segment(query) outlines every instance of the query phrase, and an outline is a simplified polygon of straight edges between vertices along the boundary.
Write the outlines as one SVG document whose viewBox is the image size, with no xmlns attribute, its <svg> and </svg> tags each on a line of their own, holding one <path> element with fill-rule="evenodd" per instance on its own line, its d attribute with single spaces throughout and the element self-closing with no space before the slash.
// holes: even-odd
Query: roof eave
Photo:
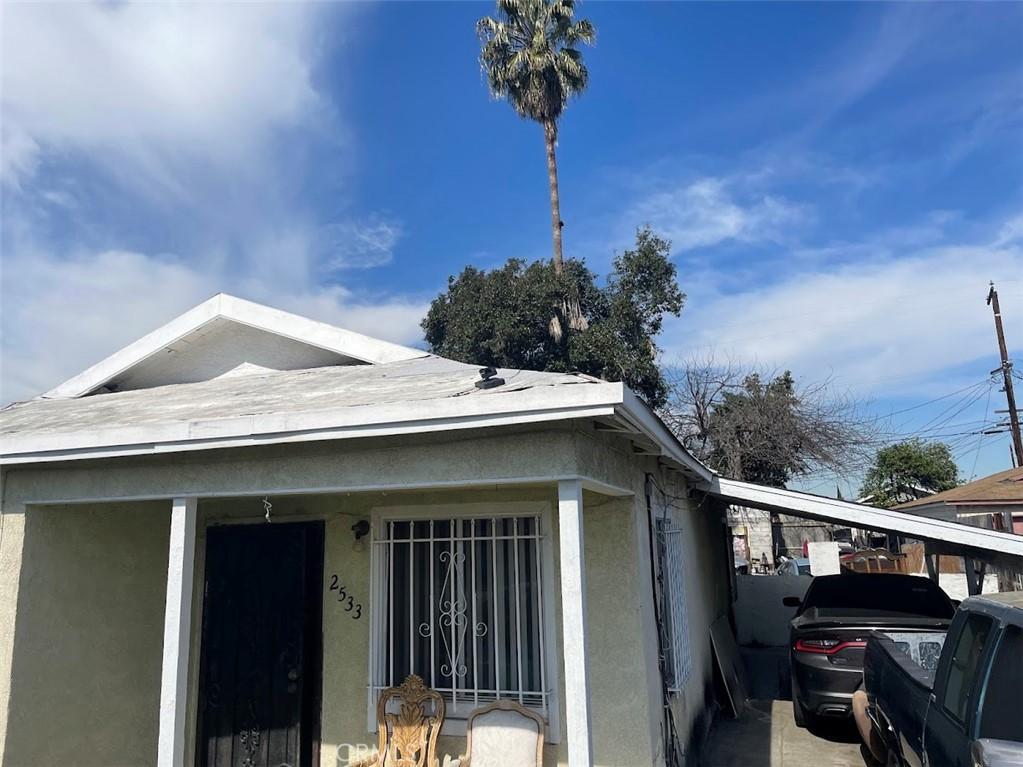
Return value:
<svg viewBox="0 0 1023 767">
<path fill-rule="evenodd" d="M 621 386 L 616 384 L 583 384 L 562 389 L 542 387 L 509 393 L 430 400 L 428 408 L 420 401 L 281 414 L 272 413 L 238 417 L 141 425 L 129 429 L 119 428 L 35 435 L 4 440 L 0 464 L 10 465 L 176 452 L 293 442 L 407 434 L 611 416 L 621 401 Z"/>
</svg>

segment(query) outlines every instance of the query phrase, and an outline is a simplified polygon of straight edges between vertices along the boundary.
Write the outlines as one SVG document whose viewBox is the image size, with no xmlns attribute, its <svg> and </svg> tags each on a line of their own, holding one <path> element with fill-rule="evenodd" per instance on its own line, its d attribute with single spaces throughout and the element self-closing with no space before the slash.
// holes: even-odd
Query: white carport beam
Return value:
<svg viewBox="0 0 1023 767">
<path fill-rule="evenodd" d="M 190 639 L 191 607 L 195 553 L 197 498 L 192 497 L 174 499 L 172 503 L 169 549 L 160 705 L 158 767 L 185 767 L 185 726 Z"/>
<path fill-rule="evenodd" d="M 568 767 L 593 767 L 591 730 L 590 699 L 587 666 L 587 651 L 586 598 L 583 535 L 583 488 L 580 479 L 559 481 L 558 485 L 561 588 L 565 680 Z"/>
<path fill-rule="evenodd" d="M 963 548 L 986 554 L 995 553 L 1023 558 L 1023 536 L 954 522 L 915 515 L 906 512 L 879 508 L 805 493 L 715 476 L 707 492 L 730 503 L 797 516 L 817 519 L 863 529 L 888 531 L 925 541 L 940 542 L 942 554 L 950 553 L 950 547 Z"/>
</svg>

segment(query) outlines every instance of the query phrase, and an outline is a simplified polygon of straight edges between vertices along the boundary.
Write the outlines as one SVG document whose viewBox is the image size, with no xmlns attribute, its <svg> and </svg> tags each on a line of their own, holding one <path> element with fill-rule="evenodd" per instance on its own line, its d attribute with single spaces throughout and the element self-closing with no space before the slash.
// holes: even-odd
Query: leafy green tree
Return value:
<svg viewBox="0 0 1023 767">
<path fill-rule="evenodd" d="M 482 43 L 480 61 L 493 96 L 508 101 L 521 117 L 539 122 L 544 129 L 550 197 L 554 271 L 559 277 L 563 271 L 562 233 L 556 152 L 559 119 L 570 97 L 581 93 L 587 85 L 588 75 L 578 44 L 594 44 L 596 33 L 594 26 L 586 19 L 574 20 L 575 0 L 497 0 L 497 18 L 485 17 L 477 22 L 477 31 Z"/>
<path fill-rule="evenodd" d="M 678 286 L 675 266 L 669 261 L 670 243 L 644 227 L 637 232 L 636 247 L 617 256 L 604 286 L 597 285 L 596 276 L 577 260 L 567 259 L 560 278 L 549 261 L 528 263 L 514 258 L 501 267 L 487 272 L 467 266 L 459 276 L 449 278 L 448 289 L 434 300 L 422 324 L 429 347 L 436 354 L 474 364 L 548 371 L 578 371 L 608 380 L 623 381 L 657 407 L 664 403 L 667 389 L 657 362 L 658 349 L 655 342 L 665 314 L 679 315 L 686 299 Z M 550 307 L 555 299 L 560 300 L 566 289 L 587 320 L 586 327 L 556 340 L 549 332 Z"/>
<path fill-rule="evenodd" d="M 953 488 L 959 484 L 958 469 L 948 446 L 940 442 L 925 442 L 919 439 L 911 439 L 878 450 L 872 466 L 867 471 L 861 491 L 861 497 L 870 496 L 871 505 L 887 508 L 921 497 Z"/>
</svg>

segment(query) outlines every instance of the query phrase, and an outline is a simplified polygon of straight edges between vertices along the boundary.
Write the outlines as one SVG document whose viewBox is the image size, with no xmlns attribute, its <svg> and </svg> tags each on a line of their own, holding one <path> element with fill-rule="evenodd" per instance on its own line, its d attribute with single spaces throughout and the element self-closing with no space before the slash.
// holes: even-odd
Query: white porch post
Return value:
<svg viewBox="0 0 1023 767">
<path fill-rule="evenodd" d="M 158 751 L 158 767 L 185 767 L 185 725 L 190 637 L 191 601 L 194 569 L 197 501 L 195 497 L 173 499 L 169 543 L 169 553 L 165 612 Z"/>
<path fill-rule="evenodd" d="M 558 482 L 561 591 L 566 702 L 567 746 L 569 767 L 593 767 L 589 688 L 587 668 L 587 617 L 583 540 L 583 504 L 582 487 L 579 480 L 566 480 Z"/>
</svg>

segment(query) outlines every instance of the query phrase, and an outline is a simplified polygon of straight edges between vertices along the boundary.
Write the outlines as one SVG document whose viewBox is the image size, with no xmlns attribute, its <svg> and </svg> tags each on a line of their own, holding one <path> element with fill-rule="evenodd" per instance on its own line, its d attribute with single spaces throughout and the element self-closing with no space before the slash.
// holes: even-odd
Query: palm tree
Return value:
<svg viewBox="0 0 1023 767">
<path fill-rule="evenodd" d="M 498 18 L 483 17 L 476 25 L 482 43 L 481 62 L 493 96 L 508 100 L 521 117 L 539 122 L 544 128 L 549 183 L 553 248 L 553 263 L 556 275 L 561 276 L 563 268 L 562 235 L 556 154 L 558 122 L 570 96 L 578 94 L 587 86 L 588 74 L 577 44 L 594 44 L 596 33 L 594 26 L 585 18 L 574 22 L 575 0 L 497 0 Z"/>
</svg>

